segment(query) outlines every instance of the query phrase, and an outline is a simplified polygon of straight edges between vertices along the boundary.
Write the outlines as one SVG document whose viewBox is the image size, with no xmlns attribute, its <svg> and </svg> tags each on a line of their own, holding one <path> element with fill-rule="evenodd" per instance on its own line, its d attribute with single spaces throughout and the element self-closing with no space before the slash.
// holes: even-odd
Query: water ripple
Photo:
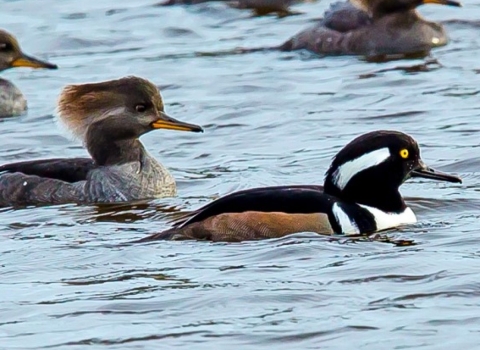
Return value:
<svg viewBox="0 0 480 350">
<path fill-rule="evenodd" d="M 0 163 L 36 158 L 86 156 L 79 142 L 65 137 L 55 126 L 54 104 L 63 85 L 111 79 L 132 74 L 147 77 L 161 88 L 169 115 L 206 127 L 204 135 L 157 131 L 141 137 L 147 149 L 171 170 L 177 180 L 179 197 L 117 205 L 68 205 L 20 209 L 0 209 L 0 312 L 0 347 L 7 349 L 66 349 L 212 348 L 259 349 L 334 349 L 477 348 L 480 251 L 478 244 L 480 196 L 480 164 L 478 160 L 480 66 L 478 62 L 480 6 L 473 0 L 464 0 L 464 9 L 457 12 L 430 5 L 419 9 L 426 18 L 445 23 L 451 43 L 428 56 L 402 60 L 367 61 L 354 57 L 320 57 L 303 52 L 281 53 L 269 49 L 252 52 L 244 48 L 271 48 L 312 23 L 330 6 L 327 1 L 297 3 L 293 8 L 299 15 L 256 17 L 217 1 L 190 6 L 156 6 L 159 0 L 77 2 L 65 1 L 1 0 L 3 27 L 16 34 L 25 51 L 59 64 L 58 71 L 7 70 L 1 76 L 13 81 L 27 96 L 30 110 L 26 116 L 1 120 Z M 423 157 L 430 166 L 458 174 L 465 180 L 461 185 L 409 180 L 400 188 L 419 220 L 417 224 L 369 237 L 325 237 L 306 233 L 265 241 L 230 244 L 202 242 L 158 242 L 133 246 L 129 242 L 169 227 L 171 221 L 228 192 L 258 186 L 321 182 L 333 155 L 356 135 L 376 129 L 396 129 L 412 134 L 421 144 Z"/>
</svg>

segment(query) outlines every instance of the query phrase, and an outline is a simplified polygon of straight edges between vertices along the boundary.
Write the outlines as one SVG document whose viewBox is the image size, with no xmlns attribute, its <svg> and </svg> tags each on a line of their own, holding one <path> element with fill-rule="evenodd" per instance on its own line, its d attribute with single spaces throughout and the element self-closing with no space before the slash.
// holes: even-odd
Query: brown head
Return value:
<svg viewBox="0 0 480 350">
<path fill-rule="evenodd" d="M 52 69 L 58 69 L 57 65 L 44 61 L 34 58 L 23 53 L 17 41 L 14 36 L 4 30 L 0 30 L 0 71 L 10 68 L 19 67 L 41 68 Z"/>
<path fill-rule="evenodd" d="M 373 17 L 378 17 L 392 13 L 410 11 L 416 9 L 418 6 L 426 4 L 435 4 L 458 7 L 463 6 L 459 2 L 451 0 L 350 0 L 351 3 L 357 7 L 369 13 Z"/>
<path fill-rule="evenodd" d="M 133 76 L 129 76 L 119 79 L 96 83 L 66 86 L 61 93 L 58 103 L 58 111 L 61 121 L 76 136 L 85 141 L 86 135 L 96 129 L 95 134 L 102 133 L 104 138 L 117 139 L 134 139 L 154 129 L 170 129 L 174 130 L 199 132 L 204 131 L 200 126 L 179 121 L 170 117 L 165 113 L 163 101 L 158 88 L 148 80 Z"/>
</svg>

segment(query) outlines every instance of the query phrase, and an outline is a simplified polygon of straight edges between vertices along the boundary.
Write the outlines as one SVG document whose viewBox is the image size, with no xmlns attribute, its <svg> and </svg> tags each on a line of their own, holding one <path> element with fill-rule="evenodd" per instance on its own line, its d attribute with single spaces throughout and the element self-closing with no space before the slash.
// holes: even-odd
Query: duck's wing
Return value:
<svg viewBox="0 0 480 350">
<path fill-rule="evenodd" d="M 4 172 L 13 173 L 17 172 L 27 175 L 35 175 L 39 177 L 59 180 L 72 183 L 86 180 L 87 175 L 91 170 L 97 167 L 91 158 L 55 158 L 53 159 L 45 159 L 12 163 L 6 164 L 0 166 L 0 173 Z"/>
<path fill-rule="evenodd" d="M 361 28 L 372 23 L 372 20 L 368 13 L 363 10 L 358 8 L 348 1 L 338 2 L 331 4 L 330 8 L 325 13 L 323 21 L 324 26 L 335 31 L 344 33 Z"/>
<path fill-rule="evenodd" d="M 274 212 L 297 213 L 310 213 L 312 209 L 309 205 L 309 200 L 314 200 L 319 196 L 323 199 L 323 186 L 311 185 L 293 185 L 291 186 L 277 186 L 249 189 L 235 192 L 220 198 L 192 212 L 188 213 L 186 217 L 181 218 L 174 223 L 174 227 L 182 227 L 192 223 L 201 221 L 212 216 L 227 213 L 239 213 L 247 211 Z"/>
<path fill-rule="evenodd" d="M 325 16 L 316 24 L 299 32 L 277 48 L 282 51 L 289 51 L 305 49 L 318 54 L 325 55 L 333 55 L 354 54 L 350 48 L 350 35 L 363 28 L 368 28 L 372 21 L 368 14 L 364 11 L 356 7 L 349 2 L 338 2 L 331 5 L 330 9 L 325 12 Z"/>
<path fill-rule="evenodd" d="M 19 172 L 9 173 L 0 173 L 0 207 L 21 207 L 35 205 L 49 205 L 71 203 L 82 203 L 86 202 L 86 198 L 84 189 L 86 181 L 80 181 L 73 183 L 66 182 L 61 180 L 33 175 L 28 175 Z"/>
<path fill-rule="evenodd" d="M 223 197 L 193 212 L 190 217 L 176 224 L 172 229 L 144 238 L 139 242 L 168 239 L 203 239 L 217 241 L 237 241 L 278 237 L 293 233 L 306 231 L 327 234 L 334 233 L 331 222 L 331 209 L 336 199 L 325 194 L 322 186 L 302 185 L 258 188 L 241 191 Z"/>
</svg>

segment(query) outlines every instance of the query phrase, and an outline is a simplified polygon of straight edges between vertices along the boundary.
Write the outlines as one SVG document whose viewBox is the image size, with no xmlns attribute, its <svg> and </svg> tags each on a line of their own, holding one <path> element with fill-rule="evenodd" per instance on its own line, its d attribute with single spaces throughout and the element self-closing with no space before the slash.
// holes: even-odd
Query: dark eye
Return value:
<svg viewBox="0 0 480 350">
<path fill-rule="evenodd" d="M 7 43 L 0 43 L 0 51 L 6 51 L 10 49 L 10 45 Z"/>
<path fill-rule="evenodd" d="M 140 113 L 145 112 L 146 110 L 146 106 L 143 104 L 137 104 L 135 107 L 136 111 Z"/>
</svg>

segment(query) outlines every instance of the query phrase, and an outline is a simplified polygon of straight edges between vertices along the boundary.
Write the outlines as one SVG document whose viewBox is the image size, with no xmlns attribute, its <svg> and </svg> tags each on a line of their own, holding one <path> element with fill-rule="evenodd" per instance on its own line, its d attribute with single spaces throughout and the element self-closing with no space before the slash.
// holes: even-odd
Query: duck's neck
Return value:
<svg viewBox="0 0 480 350">
<path fill-rule="evenodd" d="M 143 162 L 146 152 L 142 144 L 137 138 L 132 135 L 111 135 L 108 130 L 102 130 L 102 128 L 90 127 L 89 128 L 86 134 L 85 143 L 86 148 L 97 165 L 102 166 L 120 165 L 121 164 L 138 161 Z"/>
<path fill-rule="evenodd" d="M 372 12 L 372 17 L 374 21 L 384 17 L 391 16 L 401 18 L 405 21 L 408 19 L 409 20 L 413 20 L 411 19 L 417 20 L 421 18 L 415 8 L 410 10 L 407 10 L 391 12 L 376 11 Z"/>
<path fill-rule="evenodd" d="M 376 208 L 382 211 L 392 213 L 402 213 L 407 207 L 403 198 L 397 188 L 393 188 L 389 186 L 381 186 L 381 184 L 370 186 L 348 186 L 342 191 L 330 181 L 326 181 L 324 185 L 324 192 L 328 194 L 336 197 L 342 201 L 353 203 L 366 205 L 370 207 Z"/>
<path fill-rule="evenodd" d="M 384 189 L 376 189 L 375 191 L 361 190 L 356 191 L 352 196 L 352 197 L 356 203 L 365 205 L 376 208 L 382 211 L 390 213 L 400 213 L 404 212 L 407 207 L 403 198 L 397 189 L 392 190 Z"/>
</svg>

